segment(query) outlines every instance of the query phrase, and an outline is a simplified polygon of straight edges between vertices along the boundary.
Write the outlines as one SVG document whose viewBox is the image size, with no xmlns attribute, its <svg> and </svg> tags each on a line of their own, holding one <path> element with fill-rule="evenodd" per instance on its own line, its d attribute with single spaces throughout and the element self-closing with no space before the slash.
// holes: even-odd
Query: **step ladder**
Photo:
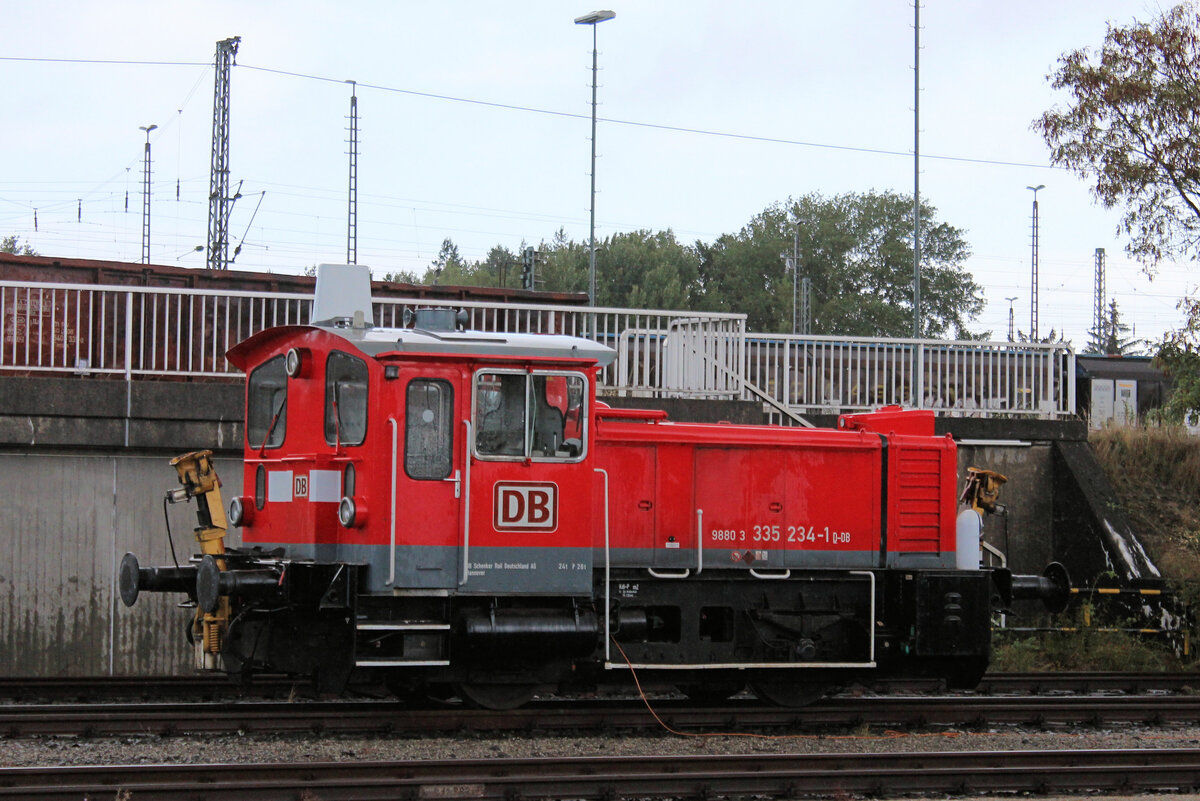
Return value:
<svg viewBox="0 0 1200 801">
<path fill-rule="evenodd" d="M 357 640 L 361 642 L 366 634 L 367 640 L 395 645 L 399 644 L 399 653 L 390 653 L 394 648 L 381 649 L 379 655 L 369 655 L 356 648 L 356 667 L 424 667 L 447 666 L 451 663 L 446 658 L 429 658 L 433 656 L 444 656 L 448 651 L 449 623 L 432 621 L 392 620 L 376 620 L 364 619 L 356 622 Z M 384 640 L 370 639 L 395 633 L 396 638 L 388 637 Z M 431 637 L 435 640 L 432 644 L 427 640 Z"/>
</svg>

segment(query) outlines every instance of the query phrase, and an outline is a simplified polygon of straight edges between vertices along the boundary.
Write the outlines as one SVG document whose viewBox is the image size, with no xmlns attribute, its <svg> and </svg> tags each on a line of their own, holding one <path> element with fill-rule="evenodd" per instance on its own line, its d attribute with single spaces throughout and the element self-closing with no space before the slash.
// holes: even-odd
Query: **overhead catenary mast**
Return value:
<svg viewBox="0 0 1200 801">
<path fill-rule="evenodd" d="M 349 153 L 347 244 L 347 264 L 357 264 L 357 173 L 358 151 L 358 113 L 355 81 L 349 80 L 351 87 L 349 126 Z"/>
<path fill-rule="evenodd" d="M 230 77 L 231 68 L 234 64 L 241 36 L 237 36 L 217 42 L 215 58 L 214 108 L 213 115 L 208 226 L 208 248 L 206 268 L 222 270 L 227 268 L 228 248 L 228 220 L 233 201 L 229 196 L 229 133 Z"/>
</svg>

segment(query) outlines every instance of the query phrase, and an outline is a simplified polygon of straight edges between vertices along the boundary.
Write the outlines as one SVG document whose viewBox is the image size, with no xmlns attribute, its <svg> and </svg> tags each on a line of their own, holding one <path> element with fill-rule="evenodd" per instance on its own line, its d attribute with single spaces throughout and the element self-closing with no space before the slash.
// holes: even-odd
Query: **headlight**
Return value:
<svg viewBox="0 0 1200 801">
<path fill-rule="evenodd" d="M 287 351 L 285 361 L 285 366 L 288 376 L 293 377 L 299 376 L 303 363 L 301 352 L 297 348 L 292 348 Z"/>
<path fill-rule="evenodd" d="M 228 512 L 229 522 L 235 526 L 247 526 L 252 522 L 255 506 L 248 497 L 236 496 L 230 502 Z"/>
<path fill-rule="evenodd" d="M 360 528 L 366 523 L 367 513 L 365 505 L 361 503 L 356 503 L 354 499 L 348 496 L 342 498 L 338 507 L 338 519 L 342 526 L 346 528 Z"/>
</svg>

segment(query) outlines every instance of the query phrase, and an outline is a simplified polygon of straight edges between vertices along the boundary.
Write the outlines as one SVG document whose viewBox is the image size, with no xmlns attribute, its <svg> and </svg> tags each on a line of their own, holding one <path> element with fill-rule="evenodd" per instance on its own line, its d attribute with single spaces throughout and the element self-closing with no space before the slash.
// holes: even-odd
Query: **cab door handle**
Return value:
<svg viewBox="0 0 1200 801">
<path fill-rule="evenodd" d="M 447 482 L 451 482 L 455 484 L 454 491 L 454 497 L 457 499 L 461 497 L 461 479 L 459 470 L 455 470 L 453 477 L 444 478 L 442 481 Z"/>
</svg>

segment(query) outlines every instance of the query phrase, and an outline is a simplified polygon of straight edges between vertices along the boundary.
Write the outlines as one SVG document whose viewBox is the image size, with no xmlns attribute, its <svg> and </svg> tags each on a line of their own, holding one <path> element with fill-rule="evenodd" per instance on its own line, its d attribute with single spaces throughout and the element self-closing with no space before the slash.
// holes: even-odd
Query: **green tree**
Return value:
<svg viewBox="0 0 1200 801">
<path fill-rule="evenodd" d="M 1122 207 L 1120 230 L 1130 238 L 1126 250 L 1141 262 L 1150 275 L 1162 259 L 1200 257 L 1200 118 L 1195 111 L 1200 105 L 1200 15 L 1192 4 L 1180 4 L 1149 21 L 1122 27 L 1109 25 L 1104 42 L 1096 53 L 1084 48 L 1064 54 L 1051 78 L 1053 87 L 1069 92 L 1068 105 L 1051 109 L 1032 124 L 1051 149 L 1051 161 L 1095 182 L 1091 191 L 1105 208 Z M 1193 296 L 1180 302 L 1188 317 L 1185 329 L 1193 338 L 1200 333 L 1200 300 Z"/>
<path fill-rule="evenodd" d="M 695 250 L 679 242 L 672 231 L 639 230 L 615 235 L 597 241 L 596 272 L 596 305 L 649 309 L 690 309 L 697 282 L 698 257 Z M 540 243 L 537 273 L 540 289 L 556 291 L 586 291 L 589 281 L 589 244 L 573 242 L 561 228 L 550 243 Z"/>
<path fill-rule="evenodd" d="M 402 270 L 385 273 L 381 280 L 388 282 L 419 284 L 423 283 L 422 277 L 417 276 L 413 271 Z"/>
<path fill-rule="evenodd" d="M 698 264 L 695 252 L 677 241 L 671 230 L 654 233 L 647 229 L 614 235 L 605 239 L 597 256 L 597 304 L 608 306 L 626 305 L 632 308 L 684 310 L 691 307 L 692 293 L 697 286 Z"/>
<path fill-rule="evenodd" d="M 432 262 L 425 276 L 425 283 L 453 285 L 473 285 L 474 271 L 473 266 L 464 261 L 456 244 L 449 238 L 445 238 L 437 256 Z"/>
<path fill-rule="evenodd" d="M 799 228 L 799 276 L 812 280 L 810 333 L 861 336 L 904 337 L 912 335 L 912 198 L 893 192 L 846 193 L 829 199 L 815 193 L 766 208 L 736 235 L 724 235 L 711 245 L 700 245 L 700 300 L 704 309 L 747 312 L 749 327 L 759 331 L 792 331 L 794 277 L 787 269 L 784 256 L 792 252 L 794 232 Z M 961 230 L 936 220 L 936 209 L 922 202 L 922 300 L 920 332 L 922 337 L 979 338 L 966 327 L 983 309 L 982 290 L 963 266 L 970 252 Z"/>
<path fill-rule="evenodd" d="M 18 236 L 13 235 L 6 237 L 0 238 L 0 252 L 25 256 L 38 256 L 41 255 L 27 244 L 21 245 Z"/>
<path fill-rule="evenodd" d="M 1074 348 L 1072 341 L 1067 339 L 1052 327 L 1046 336 L 1034 338 L 1027 333 L 1019 329 L 1017 331 L 1017 342 L 1030 343 L 1064 345 L 1068 347 Z"/>
<path fill-rule="evenodd" d="M 514 287 L 520 282 L 519 257 L 500 244 L 490 249 L 486 258 L 477 271 L 478 277 L 487 282 L 481 285 L 500 287 Z"/>
<path fill-rule="evenodd" d="M 546 291 L 567 292 L 586 292 L 589 284 L 588 259 L 588 247 L 586 243 L 577 243 L 568 238 L 564 229 L 559 228 L 549 242 L 543 241 L 538 245 L 539 259 L 536 269 L 536 276 L 539 282 L 538 288 Z M 598 264 L 598 291 L 604 281 Z M 519 268 L 517 278 L 519 283 Z"/>
<path fill-rule="evenodd" d="M 1113 356 L 1144 356 L 1149 354 L 1149 343 L 1132 335 L 1130 326 L 1124 323 L 1121 319 L 1116 300 L 1112 298 L 1108 307 L 1106 316 L 1101 325 L 1100 330 L 1089 330 L 1089 341 L 1082 352 L 1086 354 L 1101 354 Z"/>
<path fill-rule="evenodd" d="M 1200 425 L 1200 349 L 1178 337 L 1168 337 L 1158 350 L 1154 362 L 1172 381 L 1172 389 L 1158 414 L 1163 422 L 1171 424 L 1189 423 L 1193 425 Z"/>
</svg>

